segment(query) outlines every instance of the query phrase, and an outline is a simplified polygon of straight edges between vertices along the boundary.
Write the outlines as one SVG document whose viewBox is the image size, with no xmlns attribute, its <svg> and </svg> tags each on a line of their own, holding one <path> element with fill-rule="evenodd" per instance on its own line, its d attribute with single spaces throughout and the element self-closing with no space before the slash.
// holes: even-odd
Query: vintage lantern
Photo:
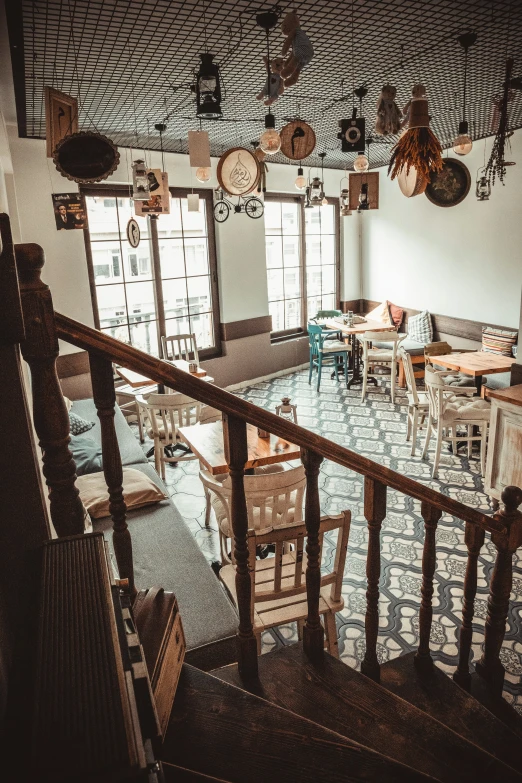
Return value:
<svg viewBox="0 0 522 783">
<path fill-rule="evenodd" d="M 213 62 L 214 55 L 207 52 L 200 54 L 201 62 L 196 77 L 196 83 L 195 88 L 196 94 L 197 116 L 202 119 L 216 119 L 221 118 L 222 114 L 221 105 L 221 80 L 219 66 Z"/>
<path fill-rule="evenodd" d="M 369 210 L 370 206 L 368 194 L 368 183 L 366 182 L 361 184 L 361 190 L 359 196 L 359 203 L 358 212 Z"/>
<path fill-rule="evenodd" d="M 132 195 L 132 199 L 135 201 L 148 201 L 150 198 L 150 190 L 148 174 L 148 169 L 144 161 L 139 159 L 132 163 L 133 190 Z"/>
<path fill-rule="evenodd" d="M 488 201 L 491 194 L 491 184 L 487 176 L 485 176 L 485 168 L 480 168 L 477 173 L 476 192 L 476 196 L 478 201 Z"/>
</svg>

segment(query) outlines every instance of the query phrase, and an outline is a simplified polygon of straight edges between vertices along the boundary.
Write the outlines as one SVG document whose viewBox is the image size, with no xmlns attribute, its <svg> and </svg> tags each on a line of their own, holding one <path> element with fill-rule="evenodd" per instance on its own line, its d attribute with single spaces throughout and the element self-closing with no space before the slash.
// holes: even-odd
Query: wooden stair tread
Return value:
<svg viewBox="0 0 522 783">
<path fill-rule="evenodd" d="M 476 699 L 461 688 L 439 668 L 435 666 L 431 674 L 420 674 L 414 664 L 414 652 L 408 654 L 387 662 L 381 666 L 381 682 L 382 686 L 420 709 L 467 739 L 501 759 L 515 769 L 522 771 L 522 758 L 518 744 L 518 739 L 499 718 L 501 714 L 510 713 L 513 722 L 522 725 L 522 718 L 502 699 L 504 706 L 497 717 L 480 702 L 479 683 L 471 690 Z"/>
<path fill-rule="evenodd" d="M 326 727 L 398 761 L 447 783 L 469 783 L 522 780 L 522 776 L 504 764 L 418 709 L 326 653 L 323 663 L 313 665 L 303 652 L 302 644 L 296 644 L 259 657 L 259 682 L 250 686 L 251 692 L 267 700 Z M 243 688 L 236 664 L 212 672 L 223 680 Z"/>
<path fill-rule="evenodd" d="M 497 698 L 492 695 L 483 678 L 473 672 L 471 679 L 471 695 L 477 700 L 491 713 L 500 721 L 506 725 L 518 738 L 522 739 L 522 716 L 503 698 Z"/>
<path fill-rule="evenodd" d="M 162 760 L 187 769 L 223 778 L 232 783 L 287 783 L 294 780 L 303 783 L 359 783 L 373 781 L 381 783 L 418 783 L 436 779 L 413 770 L 319 725 L 296 715 L 184 663 L 161 754 Z"/>
<path fill-rule="evenodd" d="M 222 778 L 218 778 L 189 770 L 181 767 L 164 762 L 162 763 L 165 783 L 229 783 Z"/>
</svg>

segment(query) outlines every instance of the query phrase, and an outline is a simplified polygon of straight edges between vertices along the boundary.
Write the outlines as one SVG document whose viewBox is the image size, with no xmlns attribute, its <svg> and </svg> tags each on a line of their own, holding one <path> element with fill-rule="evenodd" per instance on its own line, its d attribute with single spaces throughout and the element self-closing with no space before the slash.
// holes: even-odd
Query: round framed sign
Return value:
<svg viewBox="0 0 522 783">
<path fill-rule="evenodd" d="M 68 179 L 80 183 L 94 183 L 105 179 L 116 170 L 120 159 L 120 155 L 117 148 L 111 140 L 101 134 L 85 131 L 65 136 L 57 145 L 53 154 L 53 160 L 58 171 Z"/>
<path fill-rule="evenodd" d="M 127 238 L 129 243 L 132 248 L 137 248 L 140 242 L 140 230 L 139 225 L 134 218 L 130 218 L 127 224 L 126 231 Z"/>
<path fill-rule="evenodd" d="M 442 171 L 431 173 L 431 180 L 428 184 L 425 190 L 426 197 L 434 204 L 441 207 L 452 207 L 462 202 L 469 192 L 471 184 L 471 177 L 468 168 L 459 160 L 452 158 L 444 158 Z"/>
<path fill-rule="evenodd" d="M 217 169 L 217 175 L 218 181 L 222 189 L 230 195 L 234 195 L 238 196 L 245 195 L 253 191 L 257 186 L 260 174 L 258 161 L 254 154 L 247 149 L 240 147 L 236 147 L 229 150 L 222 155 L 219 161 Z"/>
<path fill-rule="evenodd" d="M 288 158 L 292 160 L 302 160 L 311 154 L 315 148 L 316 144 L 316 136 L 314 131 L 310 125 L 300 120 L 296 120 L 289 123 L 282 128 L 280 132 L 281 144 L 281 152 Z"/>
</svg>

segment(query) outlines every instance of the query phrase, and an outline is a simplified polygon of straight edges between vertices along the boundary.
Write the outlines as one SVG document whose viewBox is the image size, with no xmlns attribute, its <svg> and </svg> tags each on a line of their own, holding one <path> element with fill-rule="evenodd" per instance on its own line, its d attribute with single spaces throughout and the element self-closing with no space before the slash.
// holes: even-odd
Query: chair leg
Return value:
<svg viewBox="0 0 522 783">
<path fill-rule="evenodd" d="M 431 415 L 428 415 L 427 423 L 426 428 L 426 433 L 424 446 L 422 454 L 422 459 L 425 459 L 427 454 L 431 437 L 432 431 L 432 419 Z"/>
<path fill-rule="evenodd" d="M 262 641 L 261 634 L 260 632 L 255 634 L 256 635 L 257 651 L 258 656 L 262 655 L 261 654 L 262 646 Z"/>
<path fill-rule="evenodd" d="M 310 359 L 309 374 L 308 383 L 311 384 L 312 377 L 314 365 L 314 360 L 312 355 L 310 355 Z"/>
<path fill-rule="evenodd" d="M 339 658 L 339 652 L 335 614 L 333 611 L 328 611 L 323 615 L 326 635 L 327 650 L 334 658 Z"/>
<path fill-rule="evenodd" d="M 467 452 L 468 459 L 471 459 L 472 456 L 473 442 L 471 439 L 473 435 L 473 425 L 467 425 L 467 433 L 468 437 Z"/>
<path fill-rule="evenodd" d="M 488 427 L 487 423 L 483 423 L 481 430 L 480 451 L 480 455 L 481 475 L 483 479 L 485 477 L 486 467 L 487 436 L 488 431 Z"/>
<path fill-rule="evenodd" d="M 391 365 L 391 400 L 392 404 L 394 404 L 396 381 L 397 366 L 396 362 L 392 362 Z"/>
<path fill-rule="evenodd" d="M 438 478 L 438 470 L 440 459 L 442 442 L 443 430 L 440 421 L 438 423 L 436 439 L 436 443 L 435 458 L 432 473 L 432 478 Z"/>
<path fill-rule="evenodd" d="M 320 388 L 321 377 L 322 371 L 322 353 L 319 353 L 318 362 L 318 371 L 317 388 L 317 392 L 319 392 Z"/>
<path fill-rule="evenodd" d="M 348 382 L 348 373 L 349 355 L 347 351 L 344 356 L 344 365 L 345 383 L 347 386 Z"/>
<path fill-rule="evenodd" d="M 409 407 L 408 409 L 407 418 L 407 425 L 406 442 L 409 442 L 411 438 L 412 428 L 412 420 L 414 413 L 414 409 L 413 409 Z"/>
<path fill-rule="evenodd" d="M 298 639 L 300 642 L 303 638 L 303 632 L 305 624 L 305 620 L 301 619 L 302 620 L 297 620 L 297 631 Z"/>
<path fill-rule="evenodd" d="M 457 433 L 457 429 L 455 425 L 453 425 L 450 429 L 452 437 L 452 447 L 453 453 L 456 457 L 458 454 L 458 446 Z"/>
<path fill-rule="evenodd" d="M 205 513 L 205 527 L 210 528 L 211 504 L 211 499 L 209 490 L 205 487 L 204 491 L 206 504 Z"/>
<path fill-rule="evenodd" d="M 361 402 L 364 402 L 365 400 L 366 393 L 367 389 L 368 369 L 368 364 L 366 363 L 364 364 L 363 375 L 363 379 L 361 397 Z"/>
<path fill-rule="evenodd" d="M 411 456 L 415 456 L 418 425 L 418 410 L 415 408 L 413 411 L 413 418 L 412 437 Z"/>
<path fill-rule="evenodd" d="M 136 404 L 137 414 L 137 420 L 139 433 L 139 437 L 140 443 L 144 444 L 144 431 L 142 417 L 140 408 L 138 404 Z"/>
</svg>

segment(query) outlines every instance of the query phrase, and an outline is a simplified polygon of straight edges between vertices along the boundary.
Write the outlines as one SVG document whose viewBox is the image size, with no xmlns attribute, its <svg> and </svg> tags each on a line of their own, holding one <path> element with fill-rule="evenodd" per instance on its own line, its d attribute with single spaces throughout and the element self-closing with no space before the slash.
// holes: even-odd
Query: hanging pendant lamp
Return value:
<svg viewBox="0 0 522 783">
<path fill-rule="evenodd" d="M 472 140 L 469 134 L 469 127 L 465 116 L 466 108 L 467 67 L 468 49 L 476 42 L 477 36 L 475 33 L 468 33 L 463 35 L 459 36 L 458 40 L 460 44 L 464 49 L 465 54 L 464 69 L 463 101 L 462 114 L 462 120 L 459 124 L 458 135 L 453 143 L 453 151 L 457 154 L 461 156 L 467 155 L 471 150 L 473 145 Z"/>
</svg>

